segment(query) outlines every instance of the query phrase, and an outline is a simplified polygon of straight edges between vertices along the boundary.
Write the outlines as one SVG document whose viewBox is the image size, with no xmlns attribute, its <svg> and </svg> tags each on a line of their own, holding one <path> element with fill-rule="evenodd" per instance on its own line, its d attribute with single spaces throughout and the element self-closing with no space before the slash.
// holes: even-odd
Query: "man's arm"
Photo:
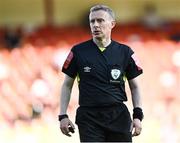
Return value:
<svg viewBox="0 0 180 143">
<path fill-rule="evenodd" d="M 140 107 L 140 109 L 142 105 L 141 100 L 139 88 L 137 81 L 137 79 L 135 78 L 128 81 L 129 82 L 129 86 L 131 91 L 132 99 L 133 107 L 135 108 L 136 107 Z"/>
<path fill-rule="evenodd" d="M 61 90 L 60 106 L 60 115 L 64 115 L 66 114 L 70 99 L 71 95 L 72 87 L 73 87 L 74 79 L 70 77 L 67 75 L 65 75 L 65 77 Z M 60 128 L 63 134 L 67 135 L 68 136 L 72 136 L 68 133 L 70 132 L 69 130 L 69 126 L 73 128 L 73 129 L 75 128 L 73 124 L 68 118 L 69 117 L 64 116 L 62 120 L 61 118 L 60 124 Z"/>
<path fill-rule="evenodd" d="M 142 109 L 141 106 L 142 106 L 140 94 L 139 87 L 137 82 L 137 78 L 133 78 L 135 79 L 132 79 L 128 81 L 129 83 L 130 91 L 131 89 L 132 101 L 134 109 Z M 136 136 L 140 134 L 142 129 L 142 127 L 140 119 L 135 117 L 135 118 L 133 117 L 132 129 L 135 128 L 133 135 L 134 136 Z"/>
<path fill-rule="evenodd" d="M 74 79 L 70 77 L 67 75 L 65 75 L 65 77 L 61 90 L 60 106 L 60 114 L 66 114 L 67 110 L 71 95 L 72 87 L 73 87 Z"/>
</svg>

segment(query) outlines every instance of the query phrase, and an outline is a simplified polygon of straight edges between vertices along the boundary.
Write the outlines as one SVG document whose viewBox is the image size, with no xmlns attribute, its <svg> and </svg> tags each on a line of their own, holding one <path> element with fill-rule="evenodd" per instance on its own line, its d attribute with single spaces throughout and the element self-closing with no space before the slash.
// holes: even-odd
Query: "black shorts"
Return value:
<svg viewBox="0 0 180 143">
<path fill-rule="evenodd" d="M 76 123 L 78 126 L 80 138 L 81 143 L 82 142 L 132 142 L 132 136 L 130 130 L 131 125 L 132 121 L 130 115 L 130 114 L 125 104 L 121 103 L 122 104 L 104 107 L 80 107 L 77 109 L 76 118 Z"/>
</svg>

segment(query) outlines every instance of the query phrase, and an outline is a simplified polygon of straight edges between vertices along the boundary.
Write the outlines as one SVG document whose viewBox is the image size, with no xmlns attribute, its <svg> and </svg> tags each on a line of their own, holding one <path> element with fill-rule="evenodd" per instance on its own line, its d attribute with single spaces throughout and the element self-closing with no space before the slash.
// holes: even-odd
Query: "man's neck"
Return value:
<svg viewBox="0 0 180 143">
<path fill-rule="evenodd" d="M 94 43 L 99 47 L 101 47 L 106 48 L 109 44 L 110 46 L 111 40 L 112 39 L 99 39 L 101 40 L 93 38 Z"/>
</svg>

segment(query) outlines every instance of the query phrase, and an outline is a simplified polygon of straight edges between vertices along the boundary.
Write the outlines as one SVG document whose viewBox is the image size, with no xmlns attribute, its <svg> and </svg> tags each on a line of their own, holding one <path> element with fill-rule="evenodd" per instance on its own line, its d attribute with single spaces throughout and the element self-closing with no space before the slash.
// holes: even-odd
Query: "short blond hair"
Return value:
<svg viewBox="0 0 180 143">
<path fill-rule="evenodd" d="M 101 10 L 106 11 L 113 19 L 114 21 L 115 19 L 115 15 L 112 9 L 109 7 L 105 5 L 97 4 L 99 5 L 96 5 L 90 8 L 90 13 L 93 12 Z"/>
</svg>

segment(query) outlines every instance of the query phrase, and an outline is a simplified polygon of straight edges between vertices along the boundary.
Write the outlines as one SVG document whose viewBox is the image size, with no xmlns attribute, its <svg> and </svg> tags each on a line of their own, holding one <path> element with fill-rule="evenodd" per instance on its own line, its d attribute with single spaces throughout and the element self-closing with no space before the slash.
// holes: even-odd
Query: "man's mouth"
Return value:
<svg viewBox="0 0 180 143">
<path fill-rule="evenodd" d="M 97 31 L 93 31 L 93 34 L 97 35 L 101 33 L 101 31 L 95 30 Z"/>
</svg>

